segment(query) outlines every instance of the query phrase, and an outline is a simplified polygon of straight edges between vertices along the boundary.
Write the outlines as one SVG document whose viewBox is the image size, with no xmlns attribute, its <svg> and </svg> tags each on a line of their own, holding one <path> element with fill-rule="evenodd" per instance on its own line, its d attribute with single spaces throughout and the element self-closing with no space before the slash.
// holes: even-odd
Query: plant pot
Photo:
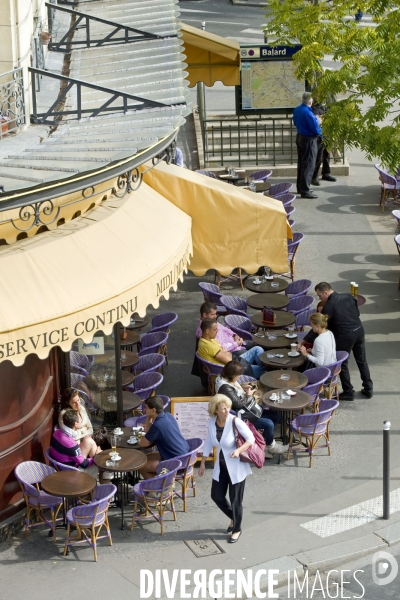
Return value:
<svg viewBox="0 0 400 600">
<path fill-rule="evenodd" d="M 46 32 L 41 32 L 39 36 L 40 41 L 42 44 L 43 45 L 48 45 L 50 40 L 51 40 L 52 35 L 50 33 Z"/>
<path fill-rule="evenodd" d="M 1 129 L 1 135 L 0 137 L 4 137 L 8 135 L 8 131 L 10 118 L 8 117 L 2 117 L 1 115 L 0 119 Z"/>
</svg>

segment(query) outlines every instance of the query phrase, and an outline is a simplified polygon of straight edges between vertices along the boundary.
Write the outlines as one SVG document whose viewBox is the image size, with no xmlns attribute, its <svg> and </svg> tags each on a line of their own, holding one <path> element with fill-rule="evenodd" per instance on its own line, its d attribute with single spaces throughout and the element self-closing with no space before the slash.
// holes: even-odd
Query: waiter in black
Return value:
<svg viewBox="0 0 400 600">
<path fill-rule="evenodd" d="M 363 327 L 361 321 L 356 298 L 350 294 L 346 293 L 338 293 L 334 291 L 329 283 L 321 282 L 315 286 L 315 290 L 320 300 L 326 302 L 321 313 L 328 315 L 328 326 L 334 335 L 336 343 L 336 350 L 350 353 L 352 351 L 358 367 L 362 381 L 363 387 L 361 393 L 368 398 L 373 397 L 373 384 L 366 358 L 365 349 L 365 336 Z M 354 390 L 351 383 L 348 364 L 348 359 L 342 363 L 340 376 L 343 392 L 340 396 L 340 400 L 354 400 Z"/>
<path fill-rule="evenodd" d="M 310 189 L 310 185 L 315 171 L 318 148 L 318 140 L 322 133 L 318 117 L 313 114 L 312 109 L 313 100 L 310 92 L 304 92 L 302 99 L 302 103 L 293 110 L 293 122 L 298 132 L 296 138 L 296 142 L 298 158 L 297 171 L 297 192 L 304 198 L 318 198 Z"/>
</svg>

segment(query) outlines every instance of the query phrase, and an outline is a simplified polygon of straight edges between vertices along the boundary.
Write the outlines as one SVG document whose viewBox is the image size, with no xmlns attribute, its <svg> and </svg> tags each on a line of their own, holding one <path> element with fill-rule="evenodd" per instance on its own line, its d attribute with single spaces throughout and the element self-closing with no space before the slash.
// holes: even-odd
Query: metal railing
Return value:
<svg viewBox="0 0 400 600">
<path fill-rule="evenodd" d="M 24 92 L 23 68 L 18 68 L 0 75 L 0 139 L 11 133 L 14 133 L 25 125 L 26 119 Z"/>
<path fill-rule="evenodd" d="M 53 125 L 64 116 L 71 116 L 79 120 L 83 117 L 93 117 L 110 112 L 116 113 L 121 112 L 125 113 L 129 110 L 140 110 L 157 107 L 165 107 L 165 104 L 113 89 L 57 74 L 51 72 L 38 69 L 32 67 L 28 67 L 28 71 L 35 75 L 39 75 L 59 80 L 62 84 L 61 90 L 55 102 L 44 112 L 38 112 L 37 107 L 37 102 L 36 77 L 32 77 L 32 105 L 31 124 L 48 124 Z M 110 97 L 98 106 L 90 108 L 82 108 L 82 88 L 87 88 L 99 91 Z M 63 103 L 68 93 L 73 87 L 76 94 L 76 107 L 65 111 Z M 122 103 L 117 105 L 113 104 L 117 99 Z M 178 106 L 183 103 L 177 103 Z"/>
<path fill-rule="evenodd" d="M 201 127 L 203 139 L 204 157 L 204 163 L 206 167 L 218 164 L 222 165 L 227 162 L 240 166 L 246 165 L 264 165 L 297 164 L 296 131 L 291 117 L 276 116 L 263 118 L 246 118 L 240 117 L 232 118 L 208 119 L 203 122 Z M 345 163 L 344 147 L 331 149 L 332 162 Z"/>
<path fill-rule="evenodd" d="M 72 49 L 80 47 L 97 47 L 112 44 L 130 43 L 152 39 L 162 39 L 162 36 L 141 30 L 96 16 L 49 3 L 44 3 L 48 11 L 48 21 L 51 23 L 55 11 L 61 11 L 70 14 L 73 18 L 72 25 L 62 38 L 58 42 L 50 41 L 48 46 L 50 50 L 55 51 L 68 52 Z M 94 38 L 90 28 L 91 24 L 100 24 L 109 26 L 110 32 L 101 36 L 97 33 Z M 83 39 L 71 40 L 73 33 L 78 29 L 85 31 Z"/>
</svg>

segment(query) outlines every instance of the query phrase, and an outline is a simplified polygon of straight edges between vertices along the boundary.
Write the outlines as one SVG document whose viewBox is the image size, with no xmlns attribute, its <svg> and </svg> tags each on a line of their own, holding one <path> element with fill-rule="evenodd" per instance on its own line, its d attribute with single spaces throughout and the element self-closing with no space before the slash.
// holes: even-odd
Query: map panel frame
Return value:
<svg viewBox="0 0 400 600">
<path fill-rule="evenodd" d="M 286 46 L 270 46 L 265 44 L 260 46 L 248 45 L 240 46 L 241 62 L 241 84 L 236 87 L 236 112 L 237 116 L 244 115 L 267 114 L 282 114 L 291 115 L 294 109 L 301 101 L 301 93 L 307 90 L 307 81 L 299 82 L 294 76 L 294 70 L 290 67 L 289 72 L 285 70 L 285 66 L 292 63 L 292 56 L 301 49 L 302 45 Z M 264 83 L 263 74 L 267 72 L 268 67 L 271 67 L 271 79 L 265 87 Z M 269 101 L 268 96 L 269 92 L 273 98 L 278 97 L 275 106 L 273 100 Z M 282 90 L 282 96 L 279 98 L 279 90 Z M 277 87 L 273 87 L 276 80 Z M 284 85 L 280 84 L 283 79 Z"/>
</svg>

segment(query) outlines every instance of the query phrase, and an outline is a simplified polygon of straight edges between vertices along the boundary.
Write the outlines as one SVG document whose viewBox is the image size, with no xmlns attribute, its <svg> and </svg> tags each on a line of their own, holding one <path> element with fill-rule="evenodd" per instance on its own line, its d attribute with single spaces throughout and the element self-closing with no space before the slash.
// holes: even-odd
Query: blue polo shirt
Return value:
<svg viewBox="0 0 400 600">
<path fill-rule="evenodd" d="M 294 109 L 293 116 L 293 121 L 296 128 L 299 134 L 305 136 L 314 137 L 322 134 L 322 130 L 316 117 L 313 113 L 311 107 L 303 103 Z"/>
<path fill-rule="evenodd" d="M 188 444 L 181 434 L 176 420 L 171 414 L 162 412 L 157 417 L 146 434 L 145 437 L 147 440 L 156 444 L 162 460 L 167 460 L 182 455 L 187 454 L 190 450 Z"/>
</svg>

